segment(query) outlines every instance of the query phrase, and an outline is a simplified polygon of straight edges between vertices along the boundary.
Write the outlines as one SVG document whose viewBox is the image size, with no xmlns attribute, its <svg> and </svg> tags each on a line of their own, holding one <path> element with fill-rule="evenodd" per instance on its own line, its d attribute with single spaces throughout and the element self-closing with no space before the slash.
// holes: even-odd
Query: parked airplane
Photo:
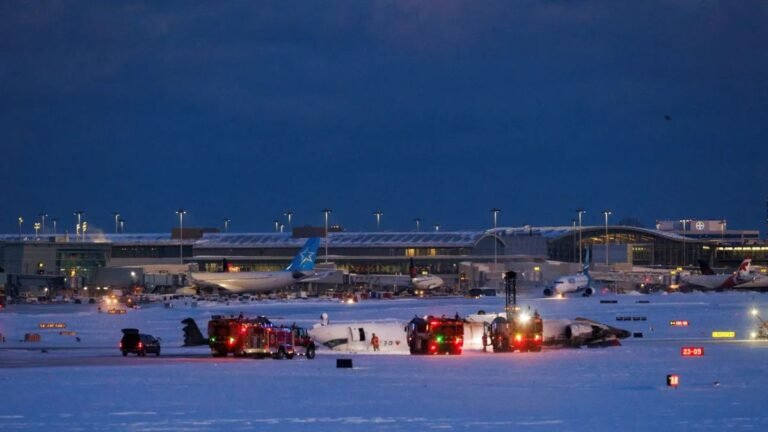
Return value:
<svg viewBox="0 0 768 432">
<path fill-rule="evenodd" d="M 410 354 L 407 336 L 407 323 L 396 321 L 371 321 L 334 324 L 318 323 L 308 332 L 316 343 L 334 351 L 353 353 L 368 353 L 373 351 L 370 339 L 375 332 L 380 341 L 380 354 Z M 544 344 L 550 346 L 569 347 L 592 346 L 608 346 L 619 345 L 618 340 L 631 336 L 628 331 L 616 328 L 585 318 L 544 320 Z M 488 326 L 496 317 L 505 315 L 501 314 L 474 314 L 467 316 L 464 322 L 464 349 L 482 349 L 482 336 Z"/>
<path fill-rule="evenodd" d="M 581 273 L 572 275 L 565 276 L 558 278 L 553 282 L 552 286 L 544 289 L 543 294 L 548 297 L 555 295 L 563 296 L 567 293 L 576 293 L 581 292 L 586 297 L 593 295 L 596 291 L 592 285 L 592 279 L 589 274 L 590 260 L 589 250 L 587 250 L 585 262 Z"/>
<path fill-rule="evenodd" d="M 358 283 L 382 286 L 389 286 L 397 288 L 395 291 L 398 295 L 406 290 L 412 294 L 418 291 L 427 292 L 440 288 L 444 285 L 443 279 L 436 275 L 424 274 L 419 274 L 418 269 L 415 265 L 413 259 L 410 259 L 409 275 L 356 274 L 350 274 L 350 281 L 353 283 Z"/>
<path fill-rule="evenodd" d="M 430 291 L 442 287 L 444 283 L 443 279 L 438 276 L 427 274 L 419 275 L 413 259 L 411 257 L 409 271 L 413 288 L 417 290 Z"/>
<path fill-rule="evenodd" d="M 680 279 L 688 285 L 695 285 L 705 289 L 714 289 L 751 288 L 748 286 L 742 286 L 742 285 L 755 282 L 755 278 L 750 275 L 749 270 L 751 263 L 751 258 L 746 258 L 741 264 L 736 272 L 729 274 L 715 274 L 704 261 L 699 262 L 702 274 L 685 276 Z M 765 283 L 768 287 L 768 282 Z"/>
<path fill-rule="evenodd" d="M 224 289 L 233 293 L 260 292 L 267 292 L 286 287 L 297 283 L 315 281 L 329 274 L 313 272 L 320 238 L 309 238 L 291 262 L 284 270 L 269 272 L 231 272 L 225 271 L 220 273 L 212 272 L 191 272 L 190 279 L 199 287 Z"/>
</svg>

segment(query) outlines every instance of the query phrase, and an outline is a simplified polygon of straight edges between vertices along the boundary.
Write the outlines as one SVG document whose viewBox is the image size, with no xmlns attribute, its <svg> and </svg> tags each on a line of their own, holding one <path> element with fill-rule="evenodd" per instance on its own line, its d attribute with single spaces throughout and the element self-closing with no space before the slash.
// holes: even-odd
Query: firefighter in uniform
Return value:
<svg viewBox="0 0 768 432">
<path fill-rule="evenodd" d="M 373 332 L 371 339 L 371 344 L 373 348 L 373 351 L 379 351 L 380 341 L 378 336 L 374 333 Z"/>
</svg>

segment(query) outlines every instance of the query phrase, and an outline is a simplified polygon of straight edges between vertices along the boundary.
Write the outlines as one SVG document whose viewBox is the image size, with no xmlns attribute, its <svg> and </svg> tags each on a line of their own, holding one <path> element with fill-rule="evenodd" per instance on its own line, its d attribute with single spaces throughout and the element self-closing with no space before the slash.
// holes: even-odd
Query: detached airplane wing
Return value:
<svg viewBox="0 0 768 432">
<path fill-rule="evenodd" d="M 619 339 L 628 338 L 631 334 L 629 331 L 610 326 L 602 323 L 585 318 L 579 317 L 573 320 L 562 320 L 563 324 L 558 328 L 550 323 L 550 331 L 555 330 L 551 333 L 549 338 L 545 335 L 545 344 L 550 345 L 554 345 L 576 347 L 584 346 L 593 347 L 603 347 L 620 345 Z"/>
</svg>

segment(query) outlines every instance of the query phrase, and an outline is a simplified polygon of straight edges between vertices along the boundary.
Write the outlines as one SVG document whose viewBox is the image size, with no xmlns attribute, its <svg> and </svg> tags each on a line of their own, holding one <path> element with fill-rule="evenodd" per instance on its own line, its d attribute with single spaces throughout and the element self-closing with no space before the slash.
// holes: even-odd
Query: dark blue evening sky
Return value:
<svg viewBox="0 0 768 432">
<path fill-rule="evenodd" d="M 127 232 L 165 232 L 178 223 L 174 209 L 187 207 L 186 226 L 221 226 L 222 217 L 230 217 L 232 231 L 270 231 L 273 219 L 289 207 L 295 212 L 294 225 L 322 224 L 324 206 L 334 210 L 330 220 L 354 231 L 375 228 L 374 210 L 383 209 L 382 230 L 413 230 L 413 217 L 422 217 L 422 230 L 440 222 L 442 230 L 489 227 L 492 207 L 502 208 L 499 225 L 569 225 L 577 206 L 587 209 L 585 224 L 602 224 L 601 209 L 613 209 L 612 222 L 632 215 L 651 227 L 656 218 L 728 218 L 730 228 L 765 229 L 768 181 L 768 1 L 473 1 L 135 2 L 9 1 L 0 1 L 0 142 L 2 146 L 0 232 L 17 232 L 16 217 L 25 216 L 27 233 L 41 210 L 59 218 L 59 231 L 73 228 L 73 209 L 83 209 L 91 226 L 111 231 L 113 210 L 125 215 Z"/>
</svg>

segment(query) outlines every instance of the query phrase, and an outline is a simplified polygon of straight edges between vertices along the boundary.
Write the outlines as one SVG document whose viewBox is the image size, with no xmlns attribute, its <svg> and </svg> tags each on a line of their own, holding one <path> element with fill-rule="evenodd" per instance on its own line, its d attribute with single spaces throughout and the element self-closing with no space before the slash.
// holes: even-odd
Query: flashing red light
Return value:
<svg viewBox="0 0 768 432">
<path fill-rule="evenodd" d="M 429 351 L 435 351 L 437 350 L 437 346 L 433 343 L 430 343 L 429 346 Z"/>
<path fill-rule="evenodd" d="M 704 356 L 704 348 L 702 347 L 682 347 L 681 350 L 681 356 L 686 357 L 700 357 Z"/>
<path fill-rule="evenodd" d="M 514 339 L 516 343 L 517 342 L 522 342 L 523 339 L 521 334 L 517 333 L 519 334 L 516 334 Z"/>
<path fill-rule="evenodd" d="M 235 339 L 234 337 L 229 337 L 228 342 L 229 345 L 234 345 Z"/>
<path fill-rule="evenodd" d="M 122 348 L 123 346 L 122 342 L 119 343 L 119 348 Z"/>
<path fill-rule="evenodd" d="M 138 344 L 138 349 L 144 348 L 143 347 L 143 345 L 140 341 Z"/>
<path fill-rule="evenodd" d="M 536 334 L 534 337 L 534 340 L 538 342 L 539 340 L 540 342 L 542 338 L 540 334 Z"/>
<path fill-rule="evenodd" d="M 247 327 L 248 326 L 245 325 L 241 326 L 240 332 L 243 334 L 246 333 L 247 329 Z"/>
<path fill-rule="evenodd" d="M 455 340 L 455 344 L 459 345 L 463 343 L 463 340 L 461 336 L 456 336 Z"/>
</svg>

